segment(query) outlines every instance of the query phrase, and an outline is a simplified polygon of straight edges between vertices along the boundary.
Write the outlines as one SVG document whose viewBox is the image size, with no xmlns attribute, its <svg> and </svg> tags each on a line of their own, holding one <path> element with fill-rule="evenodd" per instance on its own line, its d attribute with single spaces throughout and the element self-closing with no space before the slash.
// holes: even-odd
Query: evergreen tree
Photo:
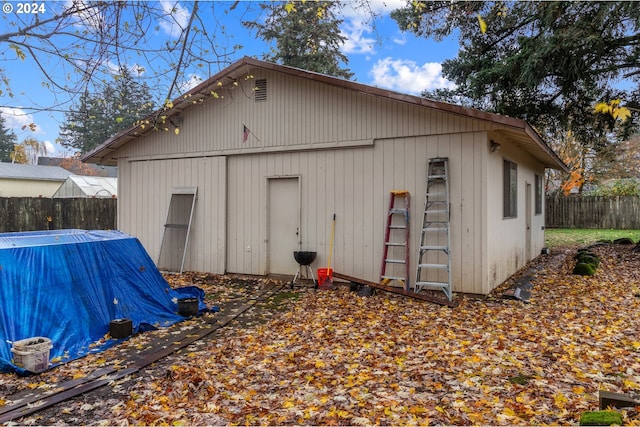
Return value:
<svg viewBox="0 0 640 427">
<path fill-rule="evenodd" d="M 139 119 L 151 113 L 153 106 L 149 100 L 151 96 L 147 84 L 140 84 L 134 79 L 129 71 L 123 68 L 120 73 L 114 77 L 114 81 L 107 84 L 99 95 L 84 93 L 80 98 L 78 108 L 66 114 L 65 122 L 62 126 L 59 141 L 63 146 L 79 150 L 82 154 L 90 151 L 118 132 L 132 125 Z"/>
<path fill-rule="evenodd" d="M 593 115 L 594 105 L 620 98 L 632 111 L 639 106 L 640 56 L 640 3 L 625 1 L 522 1 L 518 2 L 496 1 L 416 1 L 391 14 L 401 28 L 438 40 L 458 31 L 460 35 L 460 49 L 456 58 L 443 62 L 443 75 L 458 85 L 452 92 L 434 94 L 449 99 L 457 96 L 465 99 L 468 104 L 502 114 L 526 119 L 535 126 L 555 132 L 570 132 L 581 141 L 596 148 L 613 135 L 607 133 L 612 129 L 613 117 L 602 114 Z M 620 137 L 626 137 L 634 131 L 634 116 L 617 129 Z M 625 80 L 626 88 L 618 84 Z"/>
<path fill-rule="evenodd" d="M 17 137 L 13 131 L 5 127 L 5 119 L 0 112 L 0 162 L 12 162 L 11 155 L 14 151 L 14 147 L 17 142 Z"/>
<path fill-rule="evenodd" d="M 264 23 L 252 22 L 242 22 L 247 28 L 255 29 L 259 37 L 268 42 L 276 42 L 271 54 L 264 55 L 264 59 L 270 61 L 306 70 L 348 79 L 354 75 L 349 69 L 343 68 L 339 64 L 346 64 L 349 60 L 339 49 L 346 39 L 338 28 L 343 20 L 337 18 L 335 10 L 341 5 L 336 1 L 325 1 L 309 0 L 285 3 L 277 2 L 261 4 L 262 8 L 268 12 L 268 16 Z"/>
</svg>

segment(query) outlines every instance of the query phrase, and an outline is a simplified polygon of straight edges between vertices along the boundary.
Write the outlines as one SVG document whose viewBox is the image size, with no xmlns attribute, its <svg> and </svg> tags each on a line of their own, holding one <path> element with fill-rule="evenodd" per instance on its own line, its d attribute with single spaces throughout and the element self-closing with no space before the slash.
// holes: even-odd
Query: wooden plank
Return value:
<svg viewBox="0 0 640 427">
<path fill-rule="evenodd" d="M 4 423 L 15 419 L 29 415 L 89 391 L 102 387 L 112 381 L 133 373 L 137 371 L 137 368 L 128 368 L 118 371 L 116 374 L 89 381 L 75 387 L 65 388 L 64 390 L 33 402 L 22 405 L 18 408 L 0 415 L 0 423 Z"/>
<path fill-rule="evenodd" d="M 19 397 L 18 402 L 3 406 L 0 410 L 0 424 L 35 413 L 41 410 L 82 394 L 99 388 L 114 380 L 120 379 L 137 372 L 147 366 L 187 346 L 225 326 L 245 312 L 259 301 L 268 297 L 281 290 L 285 285 L 281 285 L 264 291 L 227 315 L 222 315 L 220 319 L 214 319 L 215 323 L 208 323 L 196 331 L 188 330 L 177 336 L 169 335 L 161 338 L 154 342 L 154 346 L 148 352 L 138 352 L 130 356 L 126 362 L 132 365 L 122 369 L 111 366 L 98 369 L 85 377 L 68 381 L 60 384 L 54 391 L 48 390 L 41 393 L 29 393 Z"/>
<path fill-rule="evenodd" d="M 599 410 L 605 410 L 609 408 L 624 408 L 635 407 L 640 405 L 640 398 L 637 394 L 621 393 L 607 392 L 609 391 L 599 390 Z"/>
<path fill-rule="evenodd" d="M 456 301 L 449 301 L 444 298 L 437 298 L 426 295 L 416 293 L 412 291 L 405 291 L 403 288 L 386 286 L 378 283 L 368 281 L 343 274 L 334 271 L 332 275 L 333 277 L 349 281 L 358 284 L 371 286 L 371 287 L 393 293 L 409 297 L 416 299 L 454 308 L 460 304 Z"/>
</svg>

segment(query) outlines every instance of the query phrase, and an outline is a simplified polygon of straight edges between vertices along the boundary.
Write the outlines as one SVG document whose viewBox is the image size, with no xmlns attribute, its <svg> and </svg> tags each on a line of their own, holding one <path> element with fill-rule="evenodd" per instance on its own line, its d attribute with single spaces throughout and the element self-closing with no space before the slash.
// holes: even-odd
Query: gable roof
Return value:
<svg viewBox="0 0 640 427">
<path fill-rule="evenodd" d="M 0 179 L 17 179 L 28 180 L 51 181 L 65 181 L 72 173 L 58 166 L 43 166 L 39 165 L 23 164 L 0 162 Z"/>
<path fill-rule="evenodd" d="M 169 118 L 178 114 L 209 94 L 218 82 L 225 78 L 237 79 L 246 74 L 248 68 L 260 68 L 320 82 L 329 85 L 399 102 L 422 106 L 469 118 L 473 118 L 494 123 L 504 128 L 500 130 L 526 152 L 533 156 L 547 167 L 568 171 L 567 167 L 554 151 L 549 147 L 529 124 L 523 120 L 470 108 L 388 90 L 314 72 L 263 61 L 248 57 L 244 57 L 195 87 L 185 94 L 173 101 L 171 109 L 162 113 Z M 90 152 L 81 157 L 81 161 L 103 164 L 116 164 L 116 160 L 110 156 L 120 147 L 141 135 L 152 132 L 151 128 L 143 125 L 135 125 L 118 133 Z M 149 118 L 153 117 L 156 113 L 152 113 Z"/>
<path fill-rule="evenodd" d="M 108 177 L 117 177 L 117 167 L 85 163 L 80 162 L 76 159 L 69 161 L 71 159 L 54 157 L 38 157 L 38 165 L 55 166 L 61 167 L 76 175 L 82 175 Z"/>
<path fill-rule="evenodd" d="M 113 177 L 83 176 L 74 175 L 70 175 L 67 179 L 56 192 L 52 197 L 54 198 L 75 197 L 117 197 L 117 178 Z"/>
</svg>

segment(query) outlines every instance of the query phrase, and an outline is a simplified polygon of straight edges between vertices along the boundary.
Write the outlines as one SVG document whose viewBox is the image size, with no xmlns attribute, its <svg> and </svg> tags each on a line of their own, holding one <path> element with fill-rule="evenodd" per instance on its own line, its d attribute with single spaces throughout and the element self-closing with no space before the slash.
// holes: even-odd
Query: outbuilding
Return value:
<svg viewBox="0 0 640 427">
<path fill-rule="evenodd" d="M 51 197 L 60 187 L 71 174 L 71 173 L 61 167 L 11 163 L 5 162 L 0 162 L 0 197 Z"/>
<path fill-rule="evenodd" d="M 409 194 L 408 227 L 409 287 L 416 281 L 425 207 L 429 161 L 446 158 L 447 164 L 449 234 L 445 245 L 450 262 L 450 288 L 455 292 L 487 294 L 539 253 L 544 247 L 544 168 L 567 169 L 563 162 L 525 121 L 388 90 L 250 58 L 243 58 L 130 128 L 114 136 L 82 158 L 88 162 L 118 166 L 118 224 L 121 231 L 137 236 L 161 268 L 218 273 L 238 273 L 258 275 L 294 274 L 298 267 L 292 252 L 299 250 L 318 252 L 312 268 L 327 267 L 331 251 L 331 267 L 337 272 L 375 282 L 380 281 L 392 191 Z M 406 267 L 391 266 L 400 275 Z"/>
<path fill-rule="evenodd" d="M 117 198 L 117 177 L 90 176 L 70 175 L 52 196 L 54 198 Z"/>
</svg>

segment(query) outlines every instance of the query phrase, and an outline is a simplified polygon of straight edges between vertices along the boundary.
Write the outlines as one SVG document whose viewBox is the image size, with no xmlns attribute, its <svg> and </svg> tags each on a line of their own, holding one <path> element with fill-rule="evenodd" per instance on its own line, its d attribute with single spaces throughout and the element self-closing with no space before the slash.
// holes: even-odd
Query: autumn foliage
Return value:
<svg viewBox="0 0 640 427">
<path fill-rule="evenodd" d="M 109 399 L 101 404 L 87 404 L 87 397 L 64 403 L 42 415 L 18 421 L 53 424 L 74 414 L 75 423 L 170 425 L 554 425 L 577 424 L 583 412 L 598 410 L 598 391 L 631 392 L 640 389 L 640 338 L 639 299 L 634 294 L 640 257 L 629 246 L 611 245 L 592 249 L 602 261 L 593 277 L 573 275 L 575 249 L 543 256 L 536 261 L 533 294 L 529 304 L 501 297 L 507 283 L 486 299 L 462 298 L 455 309 L 383 292 L 371 297 L 359 297 L 344 286 L 335 291 L 308 290 L 259 324 L 224 329 L 210 339 L 158 363 L 128 381 L 113 382 Z M 102 364 L 124 363 L 109 353 L 78 361 L 45 374 L 45 382 L 75 366 L 75 375 L 87 375 L 87 360 Z M 636 410 L 621 410 L 625 424 L 640 424 Z M 189 284 L 195 276 L 185 275 L 172 278 L 175 285 Z M 135 346 L 148 340 L 149 333 L 132 338 L 126 345 Z"/>
</svg>

